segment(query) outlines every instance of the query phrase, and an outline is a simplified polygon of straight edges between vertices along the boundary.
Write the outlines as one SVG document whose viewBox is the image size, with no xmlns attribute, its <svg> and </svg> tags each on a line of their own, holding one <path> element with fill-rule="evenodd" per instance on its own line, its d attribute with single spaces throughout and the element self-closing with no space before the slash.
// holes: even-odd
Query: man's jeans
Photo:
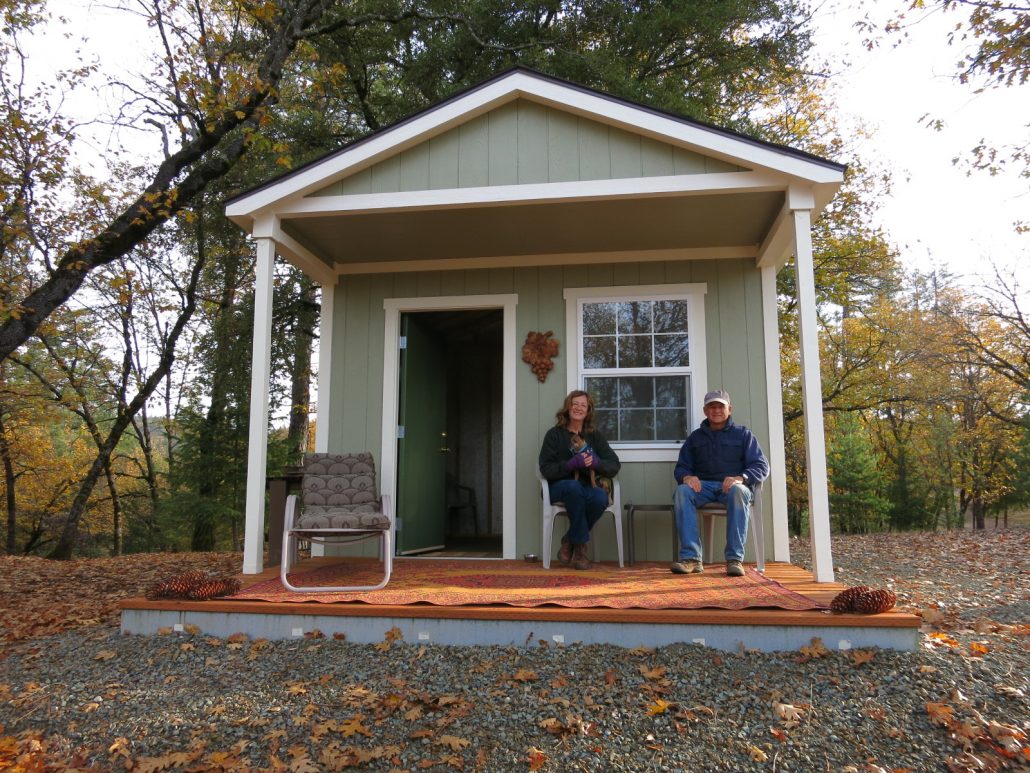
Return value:
<svg viewBox="0 0 1030 773">
<path fill-rule="evenodd" d="M 590 531 L 608 506 L 608 495 L 605 489 L 572 479 L 564 479 L 549 484 L 551 502 L 563 502 L 570 521 L 570 526 L 567 536 L 573 545 L 589 543 Z"/>
<path fill-rule="evenodd" d="M 685 484 L 679 485 L 675 491 L 674 500 L 676 525 L 680 541 L 679 560 L 701 560 L 702 555 L 697 508 L 712 502 L 723 504 L 727 511 L 725 560 L 743 561 L 750 510 L 753 494 L 747 486 L 739 483 L 732 486 L 728 494 L 722 493 L 722 481 L 701 480 L 701 492 L 695 492 Z"/>
</svg>

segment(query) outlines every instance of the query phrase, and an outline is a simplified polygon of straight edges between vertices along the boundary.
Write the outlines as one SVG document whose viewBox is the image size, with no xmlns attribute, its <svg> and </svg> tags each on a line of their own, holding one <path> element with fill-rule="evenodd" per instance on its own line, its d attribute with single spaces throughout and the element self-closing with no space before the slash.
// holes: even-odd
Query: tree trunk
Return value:
<svg viewBox="0 0 1030 773">
<path fill-rule="evenodd" d="M 17 512 L 16 501 L 16 477 L 11 456 L 6 427 L 3 421 L 4 410 L 0 407 L 0 460 L 2 460 L 5 486 L 5 501 L 7 530 L 6 537 L 6 555 L 14 555 L 16 548 L 16 516 Z"/>
<path fill-rule="evenodd" d="M 209 404 L 198 434 L 197 444 L 199 463 L 196 482 L 198 495 L 201 499 L 214 501 L 219 496 L 222 476 L 218 444 L 224 440 L 224 428 L 232 388 L 234 358 L 239 355 L 237 333 L 234 321 L 242 267 L 236 251 L 231 249 L 226 252 L 229 257 L 221 262 L 221 285 L 217 307 L 212 324 L 212 351 L 207 361 L 210 369 Z M 194 515 L 191 549 L 197 551 L 210 551 L 216 547 L 216 525 L 212 508 L 199 507 Z M 197 220 L 197 248 L 200 255 L 206 255 L 208 238 L 203 217 Z"/>
<path fill-rule="evenodd" d="M 316 285 L 309 277 L 301 276 L 299 280 L 299 293 L 291 369 L 291 408 L 287 440 L 291 455 L 291 461 L 295 464 L 301 464 L 307 447 L 310 405 L 310 391 L 312 344 L 315 335 L 314 328 L 318 318 L 318 307 L 315 302 Z"/>
<path fill-rule="evenodd" d="M 104 472 L 109 492 L 111 496 L 112 508 L 112 539 L 111 556 L 120 556 L 122 553 L 123 527 L 122 510 L 115 477 L 109 463 L 105 467 Z"/>
<path fill-rule="evenodd" d="M 974 496 L 972 500 L 972 513 L 973 523 L 972 525 L 974 530 L 985 530 L 985 505 L 982 497 L 978 496 Z"/>
<path fill-rule="evenodd" d="M 160 491 L 158 481 L 158 475 L 154 461 L 153 439 L 149 427 L 149 420 L 145 406 L 139 415 L 139 420 L 134 419 L 133 425 L 139 446 L 143 455 L 144 476 L 146 480 L 151 510 L 150 526 L 153 531 L 154 517 L 158 510 L 160 502 Z M 172 445 L 171 438 L 166 436 L 168 447 Z M 169 464 L 171 461 L 171 451 L 169 451 Z M 170 468 L 167 474 L 171 475 Z M 167 384 L 167 377 L 164 382 Z"/>
</svg>

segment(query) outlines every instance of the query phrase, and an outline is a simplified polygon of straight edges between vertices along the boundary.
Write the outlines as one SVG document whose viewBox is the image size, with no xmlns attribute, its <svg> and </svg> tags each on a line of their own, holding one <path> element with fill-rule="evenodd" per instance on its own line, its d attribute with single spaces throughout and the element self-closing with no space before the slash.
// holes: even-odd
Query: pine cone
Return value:
<svg viewBox="0 0 1030 773">
<path fill-rule="evenodd" d="M 183 573 L 157 583 L 147 591 L 146 596 L 149 599 L 176 598 L 185 598 L 196 585 L 208 579 L 208 575 L 201 571 L 195 570 Z"/>
<path fill-rule="evenodd" d="M 896 602 L 896 596 L 893 591 L 885 589 L 877 589 L 868 591 L 860 595 L 856 600 L 854 604 L 855 611 L 865 614 L 875 614 L 888 611 L 894 607 Z"/>
<path fill-rule="evenodd" d="M 831 602 L 831 611 L 838 614 L 855 611 L 855 602 L 861 595 L 871 591 L 867 586 L 854 586 L 846 589 L 837 595 Z"/>
<path fill-rule="evenodd" d="M 208 578 L 191 589 L 187 597 L 192 600 L 206 600 L 217 597 L 231 595 L 237 592 L 240 588 L 240 581 L 234 578 Z"/>
</svg>

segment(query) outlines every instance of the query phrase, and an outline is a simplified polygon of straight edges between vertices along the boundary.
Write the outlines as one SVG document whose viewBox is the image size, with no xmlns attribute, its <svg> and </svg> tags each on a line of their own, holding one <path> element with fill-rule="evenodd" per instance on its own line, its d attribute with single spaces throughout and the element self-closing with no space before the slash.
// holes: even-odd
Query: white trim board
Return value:
<svg viewBox="0 0 1030 773">
<path fill-rule="evenodd" d="M 396 503 L 397 489 L 397 420 L 399 407 L 400 339 L 400 318 L 404 312 L 486 309 L 501 309 L 503 313 L 502 431 L 505 441 L 502 445 L 502 558 L 513 559 L 516 555 L 516 482 L 514 453 L 516 432 L 516 390 L 515 365 L 517 358 L 516 308 L 519 296 L 513 294 L 390 298 L 384 300 L 385 321 L 381 458 L 382 494 L 388 494 Z"/>
<path fill-rule="evenodd" d="M 320 189 L 513 100 L 526 99 L 695 152 L 748 168 L 766 170 L 802 182 L 836 189 L 843 181 L 843 170 L 834 165 L 812 159 L 712 128 L 663 114 L 526 71 L 517 70 L 497 78 L 325 158 L 295 173 L 234 200 L 225 208 L 228 216 L 246 229 L 259 210 L 274 207 L 285 200 L 301 198 Z"/>
<path fill-rule="evenodd" d="M 420 271 L 468 270 L 513 267 L 581 265 L 597 265 L 603 263 L 625 263 L 736 259 L 756 259 L 757 249 L 755 245 L 740 245 L 731 247 L 675 248 L 602 252 L 557 253 L 415 260 L 352 263 L 335 264 L 339 276 L 375 273 L 395 273 Z"/>
</svg>

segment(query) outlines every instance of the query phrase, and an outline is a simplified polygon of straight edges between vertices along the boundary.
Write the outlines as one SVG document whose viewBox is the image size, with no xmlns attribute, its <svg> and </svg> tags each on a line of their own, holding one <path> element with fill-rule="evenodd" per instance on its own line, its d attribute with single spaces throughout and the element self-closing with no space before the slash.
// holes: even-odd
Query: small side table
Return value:
<svg viewBox="0 0 1030 773">
<path fill-rule="evenodd" d="M 635 511 L 658 512 L 668 513 L 670 517 L 672 533 L 672 561 L 678 560 L 679 548 L 679 542 L 674 515 L 674 508 L 671 503 L 659 504 L 635 504 L 629 503 L 623 506 L 627 514 L 627 543 L 628 563 L 631 567 L 635 562 L 634 521 Z"/>
<path fill-rule="evenodd" d="M 288 496 L 291 491 L 299 491 L 303 478 L 303 469 L 299 467 L 286 467 L 280 476 L 266 477 L 266 489 L 269 495 L 266 520 L 268 531 L 268 566 L 278 566 L 281 562 L 281 554 L 286 502 Z"/>
</svg>

